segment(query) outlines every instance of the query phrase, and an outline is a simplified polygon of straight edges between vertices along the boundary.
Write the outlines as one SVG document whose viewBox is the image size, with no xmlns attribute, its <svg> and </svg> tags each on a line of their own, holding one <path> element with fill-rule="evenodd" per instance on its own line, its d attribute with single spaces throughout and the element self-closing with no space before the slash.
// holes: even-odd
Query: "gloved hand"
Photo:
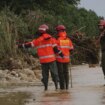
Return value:
<svg viewBox="0 0 105 105">
<path fill-rule="evenodd" d="M 59 55 L 63 58 L 64 56 L 65 55 L 61 52 Z"/>
</svg>

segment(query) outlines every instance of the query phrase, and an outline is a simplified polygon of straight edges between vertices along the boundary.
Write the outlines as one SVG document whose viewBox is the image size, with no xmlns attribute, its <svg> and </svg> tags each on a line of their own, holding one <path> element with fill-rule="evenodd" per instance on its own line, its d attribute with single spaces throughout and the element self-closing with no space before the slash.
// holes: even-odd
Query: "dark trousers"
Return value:
<svg viewBox="0 0 105 105">
<path fill-rule="evenodd" d="M 101 65 L 102 63 L 102 68 L 104 76 L 105 78 L 105 51 L 103 52 L 102 53 L 102 62 Z"/>
<path fill-rule="evenodd" d="M 53 82 L 54 82 L 56 90 L 58 87 L 58 82 L 59 78 L 58 75 L 58 71 L 57 66 L 55 60 L 54 62 L 46 63 L 41 64 L 42 72 L 42 81 L 45 87 L 45 90 L 47 90 L 48 86 L 49 70 L 50 71 Z"/>
<path fill-rule="evenodd" d="M 69 76 L 68 63 L 63 63 L 57 62 L 58 69 L 59 81 L 60 85 L 60 89 L 68 89 L 69 87 Z"/>
</svg>

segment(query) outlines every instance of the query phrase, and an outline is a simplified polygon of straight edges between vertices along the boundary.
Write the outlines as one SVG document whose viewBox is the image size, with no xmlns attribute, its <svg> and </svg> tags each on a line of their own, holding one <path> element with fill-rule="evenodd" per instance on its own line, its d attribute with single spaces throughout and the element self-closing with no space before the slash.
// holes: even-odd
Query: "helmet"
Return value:
<svg viewBox="0 0 105 105">
<path fill-rule="evenodd" d="M 100 20 L 98 25 L 100 26 L 100 25 L 105 27 L 105 20 Z"/>
<path fill-rule="evenodd" d="M 45 24 L 41 25 L 40 25 L 38 29 L 39 32 L 45 32 L 50 28 Z"/>
<path fill-rule="evenodd" d="M 64 30 L 67 28 L 63 25 L 59 25 L 55 28 L 57 31 Z"/>
</svg>

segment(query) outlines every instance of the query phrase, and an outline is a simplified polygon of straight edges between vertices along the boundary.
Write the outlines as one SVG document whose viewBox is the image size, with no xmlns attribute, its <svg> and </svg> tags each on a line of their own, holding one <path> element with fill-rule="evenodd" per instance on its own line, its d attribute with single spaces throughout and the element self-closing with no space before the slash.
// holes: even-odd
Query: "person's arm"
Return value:
<svg viewBox="0 0 105 105">
<path fill-rule="evenodd" d="M 33 47 L 33 43 L 31 42 L 27 42 L 29 43 L 18 44 L 18 48 L 28 48 Z"/>
<path fill-rule="evenodd" d="M 56 45 L 53 49 L 55 53 L 59 54 L 61 57 L 64 57 L 64 55 L 61 50 L 58 49 Z"/>
<path fill-rule="evenodd" d="M 57 40 L 54 38 L 52 38 L 53 48 L 55 54 L 57 54 L 63 58 L 64 56 L 64 55 L 61 50 L 58 49 L 57 44 Z"/>
</svg>

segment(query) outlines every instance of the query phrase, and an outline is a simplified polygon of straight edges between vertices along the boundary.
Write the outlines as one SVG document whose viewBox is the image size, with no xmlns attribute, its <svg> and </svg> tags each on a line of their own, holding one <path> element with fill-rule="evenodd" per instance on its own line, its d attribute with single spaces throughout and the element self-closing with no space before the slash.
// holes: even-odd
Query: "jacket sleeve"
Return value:
<svg viewBox="0 0 105 105">
<path fill-rule="evenodd" d="M 28 42 L 26 43 L 20 44 L 19 43 L 18 48 L 29 48 L 34 46 L 33 43 L 34 42 Z"/>
<path fill-rule="evenodd" d="M 64 55 L 61 50 L 58 49 L 56 45 L 53 49 L 54 51 L 54 53 L 56 53 L 62 57 L 64 56 Z"/>
<path fill-rule="evenodd" d="M 61 50 L 58 49 L 57 45 L 57 41 L 54 37 L 53 39 L 53 47 L 54 53 L 56 53 L 62 57 L 64 56 L 64 55 Z"/>
</svg>

